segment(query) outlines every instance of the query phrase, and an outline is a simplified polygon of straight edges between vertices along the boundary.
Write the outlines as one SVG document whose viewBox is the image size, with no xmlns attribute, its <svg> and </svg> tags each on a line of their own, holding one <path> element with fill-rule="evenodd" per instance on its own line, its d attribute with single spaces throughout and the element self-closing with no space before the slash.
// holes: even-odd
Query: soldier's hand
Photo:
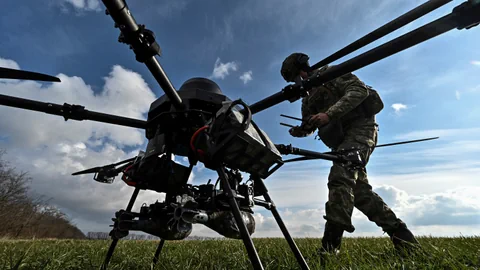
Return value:
<svg viewBox="0 0 480 270">
<path fill-rule="evenodd" d="M 329 121 L 330 120 L 328 115 L 325 113 L 319 113 L 314 115 L 309 119 L 308 124 L 309 124 L 313 125 L 317 127 L 320 127 L 327 124 Z"/>
<path fill-rule="evenodd" d="M 304 130 L 299 126 L 294 126 L 296 127 L 290 128 L 289 132 L 291 136 L 296 137 L 305 137 L 306 135 L 306 131 Z"/>
</svg>

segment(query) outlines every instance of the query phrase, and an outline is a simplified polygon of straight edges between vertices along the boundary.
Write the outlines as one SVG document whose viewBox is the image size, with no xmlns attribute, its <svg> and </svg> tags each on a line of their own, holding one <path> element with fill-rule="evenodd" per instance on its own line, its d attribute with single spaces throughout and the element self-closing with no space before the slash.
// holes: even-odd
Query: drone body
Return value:
<svg viewBox="0 0 480 270">
<path fill-rule="evenodd" d="M 152 103 L 148 116 L 146 131 L 148 142 L 146 152 L 130 163 L 124 170 L 122 179 L 129 185 L 141 189 L 167 193 L 165 202 L 153 204 L 149 207 L 142 207 L 138 221 L 134 221 L 131 213 L 118 213 L 115 227 L 119 236 L 130 230 L 140 230 L 157 236 L 166 240 L 182 240 L 190 234 L 193 223 L 201 223 L 227 237 L 241 239 L 239 229 L 234 226 L 234 218 L 229 211 L 227 196 L 223 191 L 223 183 L 218 190 L 215 185 L 209 183 L 195 187 L 187 184 L 192 168 L 199 161 L 203 162 L 207 168 L 215 169 L 228 164 L 230 169 L 225 172 L 229 182 L 235 192 L 242 215 L 250 234 L 254 233 L 255 226 L 251 208 L 255 205 L 253 199 L 254 193 L 252 184 L 241 184 L 242 178 L 239 170 L 266 177 L 266 170 L 275 163 L 280 163 L 281 156 L 272 143 L 261 130 L 255 130 L 251 122 L 251 117 L 243 118 L 234 108 L 235 102 L 230 101 L 213 81 L 203 78 L 192 78 L 184 83 L 178 92 L 183 104 L 182 110 L 178 110 L 171 104 L 166 96 L 161 97 Z M 171 154 L 188 157 L 190 164 L 189 168 L 171 160 Z"/>
<path fill-rule="evenodd" d="M 187 81 L 176 91 L 155 57 L 160 51 L 153 32 L 136 23 L 124 0 L 102 0 L 120 33 L 119 41 L 128 44 L 135 54 L 137 61 L 145 64 L 166 94 L 152 103 L 146 121 L 85 110 L 83 106 L 66 104 L 60 105 L 0 95 L 0 105 L 15 107 L 63 116 L 67 120 L 90 120 L 144 129 L 148 144 L 146 150 L 137 156 L 118 163 L 86 170 L 75 174 L 94 173 L 94 180 L 103 183 L 111 183 L 118 174 L 122 173 L 122 181 L 135 188 L 127 208 L 115 214 L 113 229 L 110 234 L 113 240 L 102 268 L 106 268 L 119 239 L 126 236 L 130 230 L 142 231 L 162 238 L 153 259 L 155 264 L 166 240 L 180 240 L 189 236 L 194 223 L 202 224 L 229 238 L 242 239 L 255 269 L 264 269 L 251 238 L 255 230 L 252 208 L 257 204 L 271 211 L 299 264 L 302 269 L 310 269 L 282 220 L 263 181 L 284 164 L 281 155 L 296 154 L 309 158 L 318 158 L 340 162 L 348 166 L 363 166 L 362 161 L 357 152 L 339 153 L 319 153 L 284 145 L 274 144 L 252 119 L 252 115 L 286 100 L 293 102 L 306 95 L 311 88 L 365 66 L 455 28 L 462 29 L 477 25 L 480 20 L 480 0 L 471 0 L 459 6 L 449 15 L 345 62 L 320 75 L 298 82 L 267 98 L 249 106 L 241 100 L 230 100 L 213 81 L 203 78 L 193 78 Z M 368 43 L 381 37 L 450 1 L 430 1 L 379 29 L 371 35 L 342 52 L 321 61 L 322 65 L 327 64 Z M 201 161 L 206 167 L 219 173 L 217 183 L 194 186 L 187 183 L 193 167 Z M 167 194 L 164 201 L 142 206 L 139 213 L 132 212 L 133 205 L 140 190 L 151 190 Z M 47 75 L 16 72 L 0 68 L 0 77 L 7 78 L 60 81 Z M 188 157 L 189 167 L 173 162 L 172 155 Z M 241 172 L 249 173 L 250 177 L 244 183 Z M 262 195 L 264 200 L 258 199 Z"/>
</svg>

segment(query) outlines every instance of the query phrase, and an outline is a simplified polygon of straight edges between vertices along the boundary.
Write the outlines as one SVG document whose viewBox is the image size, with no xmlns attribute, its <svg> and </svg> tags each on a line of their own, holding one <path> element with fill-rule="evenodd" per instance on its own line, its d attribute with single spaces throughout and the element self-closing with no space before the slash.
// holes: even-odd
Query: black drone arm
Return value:
<svg viewBox="0 0 480 270">
<path fill-rule="evenodd" d="M 338 51 L 317 63 L 310 68 L 313 70 L 318 69 L 335 61 L 377 40 L 389 34 L 415 20 L 448 3 L 453 0 L 430 0 L 395 19 L 382 26 Z"/>
<path fill-rule="evenodd" d="M 310 89 L 376 62 L 404 50 L 444 33 L 456 28 L 460 30 L 463 29 L 468 29 L 479 24 L 480 20 L 480 0 L 469 0 L 453 9 L 452 13 L 445 16 L 399 37 L 340 64 L 332 67 L 324 72 L 318 73 L 302 82 L 287 86 L 279 92 L 249 106 L 253 115 L 286 100 L 293 102 L 306 95 Z"/>
<path fill-rule="evenodd" d="M 20 98 L 4 95 L 0 95 L 0 105 L 2 105 L 36 111 L 42 112 L 55 115 L 63 116 L 65 120 L 71 119 L 80 121 L 85 120 L 89 120 L 137 128 L 145 129 L 147 125 L 146 121 L 102 113 L 93 111 L 85 110 L 83 106 L 77 105 L 72 105 L 65 103 L 62 105 L 42 102 Z"/>
<path fill-rule="evenodd" d="M 145 26 L 137 24 L 128 7 L 124 0 L 101 0 L 107 9 L 107 15 L 110 15 L 115 22 L 115 27 L 119 28 L 121 32 L 118 42 L 127 43 L 134 52 L 136 56 L 136 60 L 145 64 L 160 85 L 175 108 L 180 109 L 182 108 L 182 100 L 178 94 L 155 56 L 160 53 L 160 48 L 155 40 L 155 36 L 153 32 L 145 28 Z"/>
</svg>

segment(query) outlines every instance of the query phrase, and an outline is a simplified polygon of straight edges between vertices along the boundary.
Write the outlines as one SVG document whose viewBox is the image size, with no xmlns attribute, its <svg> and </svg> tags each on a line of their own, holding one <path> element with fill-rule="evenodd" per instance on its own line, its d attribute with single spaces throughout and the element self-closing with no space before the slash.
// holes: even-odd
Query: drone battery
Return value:
<svg viewBox="0 0 480 270">
<path fill-rule="evenodd" d="M 215 140 L 215 145 L 223 145 L 219 155 L 228 167 L 252 174 L 258 175 L 260 177 L 264 178 L 268 177 L 269 169 L 281 160 L 281 155 L 267 135 L 267 134 L 257 127 L 253 121 L 244 121 L 245 116 L 239 111 L 237 107 L 231 106 L 232 102 L 225 102 L 223 107 L 217 113 L 216 119 L 223 119 L 212 123 L 212 131 L 217 132 L 218 136 L 213 135 Z M 242 123 L 246 124 L 245 128 L 242 128 Z M 226 117 L 220 117 L 223 113 Z"/>
</svg>

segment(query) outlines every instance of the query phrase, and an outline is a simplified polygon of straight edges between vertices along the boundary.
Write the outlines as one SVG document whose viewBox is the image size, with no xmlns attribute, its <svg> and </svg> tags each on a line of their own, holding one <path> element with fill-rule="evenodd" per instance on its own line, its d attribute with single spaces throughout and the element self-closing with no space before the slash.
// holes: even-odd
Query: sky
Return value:
<svg viewBox="0 0 480 270">
<path fill-rule="evenodd" d="M 376 116 L 379 127 L 379 144 L 437 136 L 439 140 L 375 149 L 368 166 L 369 181 L 373 188 L 416 235 L 441 236 L 479 235 L 480 215 L 479 184 L 480 166 L 480 109 L 476 105 L 480 95 L 480 52 L 478 48 L 480 27 L 468 30 L 454 30 L 354 72 L 359 78 L 379 92 L 385 104 L 385 109 Z M 164 1 L 143 0 L 127 2 L 136 21 L 154 32 L 163 53 L 157 58 L 176 89 L 193 76 L 213 79 L 230 99 L 240 99 L 251 104 L 277 92 L 287 85 L 280 75 L 281 62 L 293 51 L 309 54 L 311 63 L 315 63 L 358 38 L 419 5 L 423 1 L 353 1 L 274 0 L 262 1 L 201 1 L 186 0 Z M 134 54 L 127 45 L 117 42 L 119 33 L 99 0 L 83 0 L 13 1 L 4 1 L 0 14 L 0 66 L 45 73 L 59 77 L 62 83 L 0 80 L 0 94 L 56 103 L 79 104 L 90 110 L 145 120 L 150 104 L 164 94 L 144 64 L 136 62 Z M 0 107 L 0 148 L 7 150 L 6 158 L 18 169 L 30 173 L 32 192 L 50 198 L 83 232 L 108 231 L 114 212 L 125 208 L 133 189 L 125 185 L 118 176 L 112 185 L 96 183 L 91 176 L 70 176 L 73 172 L 130 158 L 145 148 L 147 141 L 142 130 L 87 121 L 64 121 L 61 117 L 7 107 Z M 328 196 L 327 179 L 331 162 L 316 160 L 287 164 L 264 181 L 293 237 L 321 237 L 323 233 L 325 205 Z M 313 137 L 293 138 L 280 122 L 298 124 L 279 115 L 300 116 L 300 101 L 292 103 L 287 101 L 255 115 L 253 119 L 274 142 L 319 151 L 329 150 Z M 460 2 L 454 1 L 372 44 L 333 63 L 339 63 L 451 12 Z M 255 206 L 256 231 L 252 237 L 282 237 L 281 233 L 271 213 Z M 352 219 L 356 230 L 346 237 L 383 236 L 382 230 L 355 209 Z M 194 169 L 190 181 L 198 185 L 217 178 L 214 172 L 199 164 Z M 142 190 L 133 209 L 163 199 L 163 194 Z M 202 225 L 195 225 L 192 236 L 220 236 Z M 185 163 L 182 157 L 176 157 L 176 162 Z"/>
</svg>

